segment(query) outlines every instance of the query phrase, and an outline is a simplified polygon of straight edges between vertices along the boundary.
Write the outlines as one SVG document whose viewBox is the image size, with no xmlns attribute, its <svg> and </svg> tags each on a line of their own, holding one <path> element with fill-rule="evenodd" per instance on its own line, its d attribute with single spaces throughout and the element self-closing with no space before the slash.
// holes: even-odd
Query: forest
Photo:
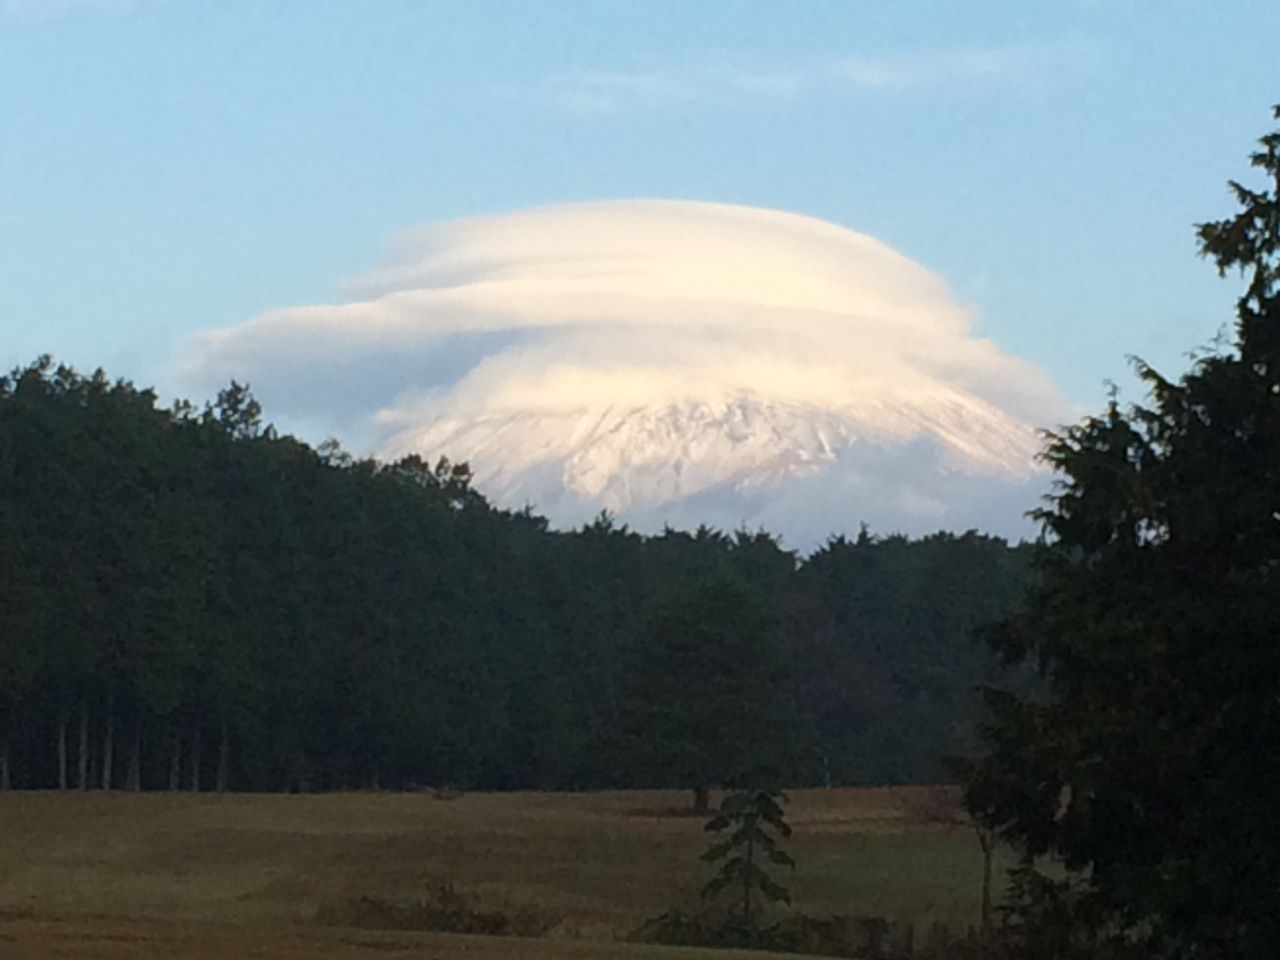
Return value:
<svg viewBox="0 0 1280 960">
<path fill-rule="evenodd" d="M 605 515 L 578 530 L 554 531 L 533 510 L 507 511 L 487 502 L 445 450 L 389 464 L 350 456 L 333 440 L 314 448 L 269 426 L 248 388 L 234 382 L 209 404 L 161 406 L 155 393 L 102 373 L 84 375 L 44 357 L 0 380 L 0 788 L 299 791 L 451 785 L 460 789 L 576 789 L 659 786 L 703 789 L 744 776 L 739 747 L 789 786 L 936 782 L 948 757 L 971 749 L 983 684 L 1026 690 L 1032 671 L 1009 672 L 974 634 L 1010 613 L 1032 580 L 1032 548 L 973 532 L 912 539 L 893 534 L 835 538 L 803 558 L 765 531 L 672 530 L 643 536 Z"/>
</svg>

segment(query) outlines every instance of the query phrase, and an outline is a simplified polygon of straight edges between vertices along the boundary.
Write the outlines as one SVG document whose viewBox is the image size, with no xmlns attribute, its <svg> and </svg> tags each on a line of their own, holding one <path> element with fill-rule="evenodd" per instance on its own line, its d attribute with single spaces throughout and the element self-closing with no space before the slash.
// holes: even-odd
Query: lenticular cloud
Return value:
<svg viewBox="0 0 1280 960">
<path fill-rule="evenodd" d="M 252 382 L 269 409 L 291 421 L 355 435 L 386 456 L 415 452 L 471 462 L 481 490 L 511 507 L 531 504 L 558 522 L 575 523 L 606 507 L 643 526 L 665 523 L 770 526 L 797 546 L 862 522 L 907 532 L 973 526 L 1023 533 L 1019 514 L 1036 503 L 1038 426 L 1059 422 L 1064 410 L 1055 388 L 1039 371 L 978 336 L 939 278 L 877 240 L 832 224 L 783 212 L 704 203 L 639 201 L 567 205 L 425 227 L 400 236 L 388 264 L 353 283 L 348 304 L 287 308 L 196 338 L 186 371 L 189 384 L 204 389 L 232 377 Z"/>
</svg>

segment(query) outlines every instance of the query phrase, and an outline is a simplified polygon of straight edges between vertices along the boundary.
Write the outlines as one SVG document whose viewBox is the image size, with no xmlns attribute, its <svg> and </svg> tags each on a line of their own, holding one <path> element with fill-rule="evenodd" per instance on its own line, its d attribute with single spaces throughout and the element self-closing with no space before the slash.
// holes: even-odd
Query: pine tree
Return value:
<svg viewBox="0 0 1280 960">
<path fill-rule="evenodd" d="M 712 898 L 727 890 L 736 893 L 738 920 L 749 929 L 754 929 L 757 917 L 757 896 L 771 903 L 790 903 L 790 894 L 787 888 L 773 878 L 769 871 L 770 866 L 796 867 L 793 858 L 778 847 L 779 840 L 789 837 L 792 831 L 784 818 L 783 806 L 787 798 L 779 791 L 755 788 L 732 792 L 725 797 L 715 815 L 706 824 L 705 831 L 718 834 L 729 833 L 726 838 L 715 842 L 701 858 L 708 863 L 721 863 L 718 872 L 703 888 L 703 898 Z"/>
<path fill-rule="evenodd" d="M 1028 856 L 1054 855 L 1080 874 L 1083 889 L 1073 915 L 1116 950 L 1160 957 L 1270 957 L 1280 939 L 1280 847 L 1273 821 L 1280 797 L 1280 649 L 1274 628 L 1280 617 L 1280 141 L 1280 130 L 1264 137 L 1252 160 L 1268 182 L 1259 190 L 1231 184 L 1242 209 L 1235 217 L 1198 228 L 1203 251 L 1223 273 L 1237 268 L 1247 276 L 1233 339 L 1173 381 L 1138 363 L 1151 397 L 1146 404 L 1123 410 L 1114 397 L 1105 411 L 1051 439 L 1046 456 L 1059 475 L 1059 487 L 1039 515 L 1047 533 L 1038 558 L 1040 579 L 1023 612 L 996 633 L 996 646 L 1007 658 L 1037 663 L 1047 677 L 1047 695 L 1038 700 L 992 693 L 986 756 L 969 767 L 968 802 L 984 822 L 1020 845 Z"/>
</svg>

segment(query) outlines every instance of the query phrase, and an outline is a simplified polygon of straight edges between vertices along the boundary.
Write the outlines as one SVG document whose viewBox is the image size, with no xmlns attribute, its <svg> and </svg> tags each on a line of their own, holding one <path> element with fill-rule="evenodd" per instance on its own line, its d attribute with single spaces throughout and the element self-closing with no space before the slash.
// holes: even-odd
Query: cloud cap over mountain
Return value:
<svg viewBox="0 0 1280 960">
<path fill-rule="evenodd" d="M 269 409 L 297 421 L 352 433 L 387 456 L 412 451 L 472 462 L 480 489 L 512 506 L 530 502 L 559 522 L 577 522 L 604 506 L 646 524 L 674 521 L 777 526 L 796 544 L 866 521 L 908 531 L 972 525 L 1025 532 L 1017 515 L 1035 504 L 1037 427 L 1061 422 L 1067 411 L 1044 374 L 974 334 L 969 313 L 956 304 L 939 278 L 873 238 L 819 220 L 773 210 L 680 201 L 629 201 L 563 205 L 419 228 L 397 238 L 388 264 L 352 284 L 350 303 L 275 310 L 234 328 L 205 332 L 192 344 L 184 379 L 203 391 L 231 377 L 251 381 Z"/>
</svg>

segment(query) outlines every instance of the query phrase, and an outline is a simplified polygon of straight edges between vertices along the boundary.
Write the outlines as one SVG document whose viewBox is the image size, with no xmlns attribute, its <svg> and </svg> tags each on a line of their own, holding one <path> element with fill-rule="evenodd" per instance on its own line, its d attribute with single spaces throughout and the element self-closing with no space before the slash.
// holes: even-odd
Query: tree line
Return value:
<svg viewBox="0 0 1280 960">
<path fill-rule="evenodd" d="M 442 784 L 485 789 L 716 785 L 733 777 L 743 742 L 793 784 L 900 782 L 937 779 L 944 756 L 967 748 L 978 704 L 974 690 L 1000 670 L 971 631 L 1010 612 L 1029 579 L 1028 549 L 980 534 L 838 538 L 802 559 L 766 532 L 675 531 L 643 537 L 605 516 L 577 530 L 557 532 L 532 511 L 499 510 L 472 487 L 466 467 L 408 457 L 392 464 L 350 457 L 333 441 L 314 448 L 267 425 L 249 389 L 234 383 L 203 409 L 186 402 L 162 408 L 153 391 L 40 359 L 0 379 L 0 787 L 287 791 Z"/>
</svg>

